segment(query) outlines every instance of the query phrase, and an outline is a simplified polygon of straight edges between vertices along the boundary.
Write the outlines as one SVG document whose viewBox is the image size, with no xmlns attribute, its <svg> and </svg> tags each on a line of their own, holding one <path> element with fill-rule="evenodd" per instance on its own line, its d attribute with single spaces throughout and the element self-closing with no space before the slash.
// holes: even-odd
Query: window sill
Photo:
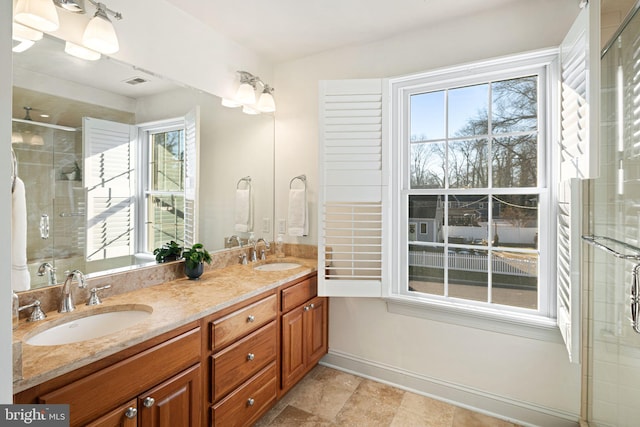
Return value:
<svg viewBox="0 0 640 427">
<path fill-rule="evenodd" d="M 468 306 L 447 304 L 429 301 L 421 301 L 396 295 L 385 298 L 387 305 L 387 311 L 391 313 L 437 321 L 461 326 L 544 341 L 562 343 L 563 341 L 555 320 L 540 316 L 509 313 L 501 312 L 497 310 L 493 311 Z"/>
</svg>

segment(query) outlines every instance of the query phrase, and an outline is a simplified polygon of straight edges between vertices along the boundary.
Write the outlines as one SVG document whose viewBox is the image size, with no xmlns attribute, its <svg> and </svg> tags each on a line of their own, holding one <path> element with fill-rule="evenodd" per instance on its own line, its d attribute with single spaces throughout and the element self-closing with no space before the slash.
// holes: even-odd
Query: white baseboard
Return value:
<svg viewBox="0 0 640 427">
<path fill-rule="evenodd" d="M 560 427 L 579 427 L 579 414 L 575 414 L 564 412 L 554 409 L 516 400 L 460 385 L 428 377 L 337 351 L 331 351 L 321 360 L 320 364 L 394 386 L 402 389 L 505 420 L 525 426 Z"/>
</svg>

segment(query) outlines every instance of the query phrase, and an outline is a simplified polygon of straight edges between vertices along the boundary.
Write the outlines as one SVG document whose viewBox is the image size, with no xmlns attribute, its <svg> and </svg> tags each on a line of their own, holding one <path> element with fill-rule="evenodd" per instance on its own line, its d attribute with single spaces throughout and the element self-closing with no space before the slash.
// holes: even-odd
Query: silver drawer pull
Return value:
<svg viewBox="0 0 640 427">
<path fill-rule="evenodd" d="M 255 316 L 251 315 L 250 314 L 247 318 L 247 322 L 250 323 L 254 322 L 255 320 Z"/>
<path fill-rule="evenodd" d="M 249 353 L 247 356 L 247 361 L 253 361 L 255 357 L 256 356 L 252 353 Z"/>
<path fill-rule="evenodd" d="M 136 417 L 137 413 L 137 409 L 133 407 L 129 407 L 125 412 L 125 416 L 130 419 L 132 419 Z"/>
<path fill-rule="evenodd" d="M 150 407 L 154 405 L 155 403 L 155 399 L 151 397 L 146 397 L 143 401 L 143 405 L 146 407 Z"/>
<path fill-rule="evenodd" d="M 247 406 L 253 406 L 255 404 L 255 400 L 253 398 L 249 398 L 247 401 Z"/>
</svg>

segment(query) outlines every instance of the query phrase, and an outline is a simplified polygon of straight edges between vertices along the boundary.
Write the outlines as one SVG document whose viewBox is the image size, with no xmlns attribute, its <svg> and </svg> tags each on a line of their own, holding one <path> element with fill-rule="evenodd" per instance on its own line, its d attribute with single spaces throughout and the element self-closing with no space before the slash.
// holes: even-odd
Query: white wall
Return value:
<svg viewBox="0 0 640 427">
<path fill-rule="evenodd" d="M 580 411 L 580 367 L 570 364 L 563 344 L 539 341 L 388 313 L 384 302 L 376 299 L 332 298 L 330 310 L 330 351 L 340 356 L 345 366 L 365 370 L 371 375 L 386 373 L 406 386 L 433 391 L 428 385 L 441 384 L 446 388 L 470 391 L 472 395 L 464 403 L 484 410 L 501 412 L 500 405 L 491 405 L 472 396 L 491 396 L 490 401 L 507 401 L 514 405 L 577 419 Z M 367 45 L 354 46 L 276 65 L 275 70 L 278 109 L 276 116 L 276 218 L 286 218 L 288 179 L 300 173 L 307 173 L 312 205 L 311 225 L 312 235 L 305 238 L 288 238 L 289 242 L 317 243 L 317 205 L 318 80 L 387 77 L 424 71 L 440 67 L 558 45 L 578 12 L 577 0 L 541 0 L 533 2 L 520 2 L 486 13 L 472 16 Z M 529 415 L 518 413 L 523 419 Z"/>
</svg>

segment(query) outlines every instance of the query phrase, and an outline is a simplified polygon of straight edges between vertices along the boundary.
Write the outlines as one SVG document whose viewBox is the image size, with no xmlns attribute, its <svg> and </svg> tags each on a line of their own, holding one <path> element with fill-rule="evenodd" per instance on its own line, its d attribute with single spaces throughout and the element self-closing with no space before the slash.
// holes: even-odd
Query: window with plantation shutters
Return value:
<svg viewBox="0 0 640 427">
<path fill-rule="evenodd" d="M 135 207 L 134 175 L 132 142 L 135 138 L 135 127 L 125 124 L 85 117 L 83 123 L 84 176 L 86 188 L 86 219 L 87 223 L 86 244 L 86 257 L 88 261 L 93 261 L 132 255 L 135 247 L 134 236 Z"/>
<path fill-rule="evenodd" d="M 382 279 L 385 272 L 384 261 L 385 204 L 389 202 L 386 195 L 387 187 L 384 181 L 387 175 L 383 145 L 384 98 L 381 79 L 366 80 L 330 81 L 320 82 L 320 143 L 319 246 L 318 250 L 319 264 L 327 267 L 319 269 L 319 293 L 323 295 L 342 296 L 381 296 Z"/>
</svg>

